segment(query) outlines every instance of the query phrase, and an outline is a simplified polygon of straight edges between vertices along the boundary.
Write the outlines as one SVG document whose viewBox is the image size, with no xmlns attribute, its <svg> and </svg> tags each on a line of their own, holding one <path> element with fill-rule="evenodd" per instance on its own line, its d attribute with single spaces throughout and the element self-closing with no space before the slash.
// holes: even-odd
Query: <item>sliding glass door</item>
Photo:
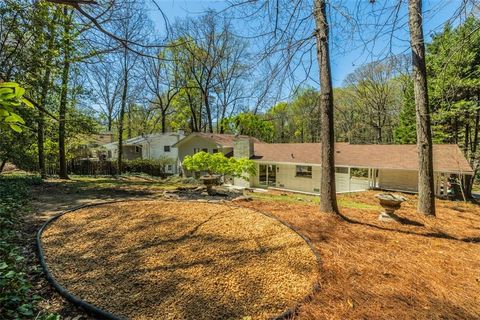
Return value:
<svg viewBox="0 0 480 320">
<path fill-rule="evenodd" d="M 260 164 L 259 167 L 259 185 L 262 186 L 268 187 L 269 186 L 276 186 L 276 165 L 270 165 Z"/>
</svg>

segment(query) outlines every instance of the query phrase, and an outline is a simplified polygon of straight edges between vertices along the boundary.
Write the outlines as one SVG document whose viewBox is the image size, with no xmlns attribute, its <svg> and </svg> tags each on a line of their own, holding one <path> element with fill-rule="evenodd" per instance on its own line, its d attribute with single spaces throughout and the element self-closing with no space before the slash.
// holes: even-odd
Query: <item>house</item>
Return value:
<svg viewBox="0 0 480 320">
<path fill-rule="evenodd" d="M 105 148 L 103 146 L 112 142 L 113 140 L 113 133 L 109 131 L 96 134 L 81 134 L 76 137 L 80 142 L 72 151 L 76 159 L 102 159 L 106 158 Z"/>
<path fill-rule="evenodd" d="M 260 143 L 260 140 L 248 136 L 240 135 L 228 134 L 206 133 L 194 132 L 184 138 L 172 146 L 178 149 L 178 160 L 180 165 L 185 156 L 194 154 L 202 151 L 212 153 L 220 152 L 229 157 L 233 156 L 234 150 L 234 142 L 237 140 L 248 139 L 253 142 Z"/>
<path fill-rule="evenodd" d="M 212 153 L 221 152 L 227 156 L 232 156 L 233 154 L 234 143 L 236 140 L 249 139 L 253 142 L 260 143 L 261 141 L 255 138 L 243 135 L 208 133 L 194 132 L 179 141 L 173 146 L 179 149 L 178 153 L 180 161 L 183 161 L 184 157 L 188 155 L 192 155 L 201 151 Z"/>
<path fill-rule="evenodd" d="M 241 157 L 248 157 L 256 162 L 257 174 L 246 181 L 242 179 L 234 179 L 234 185 L 245 187 L 273 188 L 308 193 L 319 193 L 321 177 L 321 145 L 317 143 L 282 143 L 268 144 L 247 136 L 240 136 L 220 134 L 194 133 L 177 142 L 174 146 L 178 148 L 178 158 L 180 163 L 185 156 L 201 151 L 212 152 L 221 152 L 228 156 Z M 372 188 L 396 191 L 411 192 L 417 192 L 418 184 L 418 176 L 417 145 L 355 145 L 347 143 L 336 143 L 335 150 L 336 191 L 340 193 L 366 190 Z M 446 194 L 446 180 L 453 175 L 464 178 L 474 172 L 457 145 L 444 145 L 434 145 L 435 192 L 439 196 Z"/>
<path fill-rule="evenodd" d="M 172 160 L 172 164 L 167 165 L 165 172 L 174 174 L 178 172 L 178 149 L 172 146 L 184 138 L 184 132 L 180 130 L 177 132 L 171 132 L 145 135 L 128 139 L 123 142 L 123 157 L 125 160 L 146 159 L 160 159 L 169 158 Z M 118 141 L 107 144 L 104 146 L 107 151 L 107 159 L 114 160 L 118 158 Z"/>
</svg>

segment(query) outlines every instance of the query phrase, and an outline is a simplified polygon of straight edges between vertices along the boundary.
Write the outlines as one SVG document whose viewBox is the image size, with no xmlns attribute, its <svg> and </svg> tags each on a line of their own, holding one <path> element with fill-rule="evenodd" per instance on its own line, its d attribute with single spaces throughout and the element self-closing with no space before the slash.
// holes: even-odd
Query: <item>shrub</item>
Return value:
<svg viewBox="0 0 480 320">
<path fill-rule="evenodd" d="M 40 177 L 28 175 L 9 175 L 7 176 L 0 176 L 0 319 L 31 319 L 35 317 L 36 311 L 36 304 L 40 298 L 32 293 L 32 286 L 26 273 L 25 259 L 22 253 L 20 244 L 22 240 L 20 228 L 23 218 L 20 213 L 24 211 L 24 206 L 28 203 L 30 186 L 41 183 Z M 57 315 L 43 315 L 37 319 L 57 319 Z"/>
</svg>

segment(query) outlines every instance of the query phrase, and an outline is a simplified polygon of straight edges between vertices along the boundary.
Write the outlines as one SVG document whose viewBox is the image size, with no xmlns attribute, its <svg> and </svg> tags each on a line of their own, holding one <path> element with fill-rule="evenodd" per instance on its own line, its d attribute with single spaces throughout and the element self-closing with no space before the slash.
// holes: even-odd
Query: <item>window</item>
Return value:
<svg viewBox="0 0 480 320">
<path fill-rule="evenodd" d="M 208 148 L 202 148 L 202 151 L 208 153 Z"/>
<path fill-rule="evenodd" d="M 137 153 L 141 153 L 142 149 L 141 146 L 135 146 L 135 152 Z"/>
<path fill-rule="evenodd" d="M 112 151 L 110 150 L 108 150 L 107 155 L 108 158 L 112 158 Z"/>
<path fill-rule="evenodd" d="M 311 178 L 312 176 L 312 166 L 305 166 L 297 165 L 296 168 L 296 176 L 299 177 L 304 177 Z"/>
<path fill-rule="evenodd" d="M 336 167 L 335 170 L 336 173 L 347 174 L 348 172 L 348 168 L 346 167 Z"/>
<path fill-rule="evenodd" d="M 218 153 L 218 149 L 212 149 L 212 153 Z"/>
<path fill-rule="evenodd" d="M 200 152 L 200 148 L 193 148 L 193 153 L 195 154 Z"/>
<path fill-rule="evenodd" d="M 164 146 L 164 152 L 170 152 L 171 150 L 170 151 L 171 147 L 169 146 Z"/>
<path fill-rule="evenodd" d="M 167 169 L 168 171 L 172 171 L 172 165 L 168 164 L 170 165 L 167 165 Z"/>
</svg>

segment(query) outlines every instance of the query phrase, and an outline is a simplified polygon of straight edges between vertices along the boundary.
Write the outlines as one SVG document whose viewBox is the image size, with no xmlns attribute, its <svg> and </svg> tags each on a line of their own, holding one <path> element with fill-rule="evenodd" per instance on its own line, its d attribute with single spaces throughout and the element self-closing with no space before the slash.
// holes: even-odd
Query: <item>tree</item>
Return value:
<svg viewBox="0 0 480 320">
<path fill-rule="evenodd" d="M 177 78 L 179 74 L 178 65 L 172 59 L 171 49 L 165 49 L 157 54 L 160 59 L 153 59 L 147 58 L 143 60 L 145 68 L 145 84 L 154 98 L 149 101 L 160 114 L 159 118 L 161 125 L 161 132 L 164 133 L 167 131 L 167 117 L 170 111 L 174 99 L 181 89 Z"/>
<path fill-rule="evenodd" d="M 255 137 L 263 141 L 268 142 L 272 142 L 274 133 L 274 127 L 271 120 L 265 115 L 254 114 L 249 112 L 244 112 L 228 118 L 225 118 L 222 125 L 227 133 L 231 133 L 250 136 Z"/>
<path fill-rule="evenodd" d="M 211 154 L 202 151 L 191 156 L 186 156 L 183 161 L 182 164 L 185 169 L 193 172 L 206 173 L 210 176 L 215 175 L 237 177 L 245 179 L 249 179 L 250 175 L 256 175 L 256 169 L 254 161 L 246 158 L 227 158 L 223 153 L 219 152 Z M 212 185 L 204 180 L 207 187 L 207 191 L 209 195 L 213 195 Z"/>
<path fill-rule="evenodd" d="M 409 17 L 410 41 L 412 52 L 414 93 L 416 109 L 417 143 L 418 153 L 418 212 L 428 216 L 435 216 L 435 203 L 434 182 L 433 159 L 433 152 L 428 94 L 424 39 L 422 21 L 422 0 L 409 0 Z"/>
<path fill-rule="evenodd" d="M 393 130 L 399 111 L 400 102 L 398 98 L 400 95 L 398 83 L 394 79 L 396 75 L 395 63 L 395 59 L 389 59 L 386 61 L 376 61 L 359 67 L 352 73 L 348 75 L 345 81 L 348 88 L 352 89 L 353 98 L 352 101 L 363 116 L 363 122 L 368 124 L 375 133 L 374 137 L 364 142 L 385 143 L 391 143 L 393 140 Z"/>
<path fill-rule="evenodd" d="M 428 64 L 427 69 L 429 80 L 429 92 L 433 115 L 433 140 L 443 143 L 454 143 L 459 145 L 475 171 L 472 177 L 465 182 L 465 193 L 469 198 L 474 180 L 479 167 L 480 157 L 478 147 L 480 108 L 479 102 L 480 90 L 480 53 L 478 49 L 480 45 L 480 19 L 471 16 L 464 23 L 454 28 L 448 25 L 440 32 L 434 35 L 432 41 L 427 47 L 427 57 Z"/>
<path fill-rule="evenodd" d="M 339 214 L 336 198 L 335 178 L 334 143 L 334 117 L 333 96 L 329 50 L 329 26 L 326 11 L 326 4 L 324 0 L 315 0 L 314 16 L 317 29 L 315 34 L 317 47 L 317 57 L 320 70 L 320 95 L 319 104 L 321 124 L 321 161 L 322 165 L 320 195 L 320 209 L 322 212 Z"/>
<path fill-rule="evenodd" d="M 73 11 L 64 6 L 62 20 L 63 28 L 62 51 L 63 58 L 62 65 L 61 90 L 60 96 L 59 113 L 58 144 L 59 142 L 59 175 L 60 179 L 69 179 L 67 169 L 65 138 L 66 133 L 65 129 L 66 123 L 66 117 L 67 111 L 69 82 L 71 62 L 72 52 L 72 35 Z"/>
</svg>

